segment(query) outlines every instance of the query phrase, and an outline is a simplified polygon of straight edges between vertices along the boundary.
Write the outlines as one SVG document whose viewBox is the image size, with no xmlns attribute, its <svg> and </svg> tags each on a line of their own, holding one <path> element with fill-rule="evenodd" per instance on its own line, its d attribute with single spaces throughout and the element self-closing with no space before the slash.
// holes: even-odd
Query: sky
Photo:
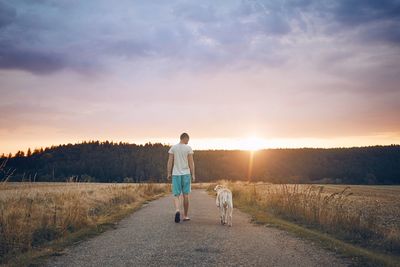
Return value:
<svg viewBox="0 0 400 267">
<path fill-rule="evenodd" d="M 178 142 L 180 133 L 189 132 L 193 149 L 236 149 L 278 147 L 337 147 L 400 144 L 400 0 L 288 0 L 284 1 L 266 0 L 139 1 L 131 0 L 108 1 L 46 0 L 0 0 L 0 153 L 5 153 L 67 143 L 75 143 L 87 140 L 105 140 L 141 143 L 156 142 L 171 144 Z"/>
</svg>

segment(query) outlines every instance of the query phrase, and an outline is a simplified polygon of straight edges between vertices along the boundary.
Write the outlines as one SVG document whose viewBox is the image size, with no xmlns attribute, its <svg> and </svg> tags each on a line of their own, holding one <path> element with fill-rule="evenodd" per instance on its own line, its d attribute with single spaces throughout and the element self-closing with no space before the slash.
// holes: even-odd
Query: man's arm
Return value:
<svg viewBox="0 0 400 267">
<path fill-rule="evenodd" d="M 169 153 L 169 156 L 167 166 L 167 179 L 170 180 L 172 176 L 172 171 L 174 156 L 173 154 Z"/>
<path fill-rule="evenodd" d="M 193 154 L 188 154 L 188 161 L 191 174 L 193 182 L 195 181 L 195 168 L 194 163 Z"/>
</svg>

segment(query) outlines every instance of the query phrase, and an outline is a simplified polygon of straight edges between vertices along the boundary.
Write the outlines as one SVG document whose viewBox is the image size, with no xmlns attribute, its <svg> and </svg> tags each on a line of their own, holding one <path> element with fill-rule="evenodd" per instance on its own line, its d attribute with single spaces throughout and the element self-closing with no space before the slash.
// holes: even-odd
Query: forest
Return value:
<svg viewBox="0 0 400 267">
<path fill-rule="evenodd" d="M 197 182 L 205 182 L 219 179 L 261 181 L 275 183 L 324 183 L 347 184 L 400 184 L 400 145 L 389 146 L 379 146 L 344 148 L 332 148 L 328 149 L 316 148 L 281 149 L 269 149 L 254 151 L 232 150 L 194 150 Z M 18 152 L 14 155 L 1 155 L 0 160 L 0 179 L 10 181 L 55 182 L 75 181 L 86 182 L 166 182 L 166 167 L 169 146 L 159 143 L 149 143 L 141 145 L 120 142 L 98 141 L 85 141 L 77 144 L 68 144 Z"/>
</svg>

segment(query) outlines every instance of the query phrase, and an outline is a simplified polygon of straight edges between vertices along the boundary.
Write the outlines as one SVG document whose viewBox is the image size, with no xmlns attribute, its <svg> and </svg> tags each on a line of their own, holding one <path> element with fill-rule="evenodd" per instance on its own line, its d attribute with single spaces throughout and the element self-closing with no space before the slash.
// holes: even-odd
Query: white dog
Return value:
<svg viewBox="0 0 400 267">
<path fill-rule="evenodd" d="M 219 207 L 220 211 L 221 220 L 221 224 L 227 224 L 232 227 L 232 219 L 233 205 L 232 192 L 227 188 L 221 185 L 217 185 L 213 190 L 217 192 L 216 203 L 217 207 Z"/>
</svg>

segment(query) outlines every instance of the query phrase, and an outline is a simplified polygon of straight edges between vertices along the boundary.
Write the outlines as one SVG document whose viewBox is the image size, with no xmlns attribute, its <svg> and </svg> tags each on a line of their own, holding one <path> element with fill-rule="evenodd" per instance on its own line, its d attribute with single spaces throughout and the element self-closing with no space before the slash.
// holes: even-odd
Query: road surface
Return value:
<svg viewBox="0 0 400 267">
<path fill-rule="evenodd" d="M 222 226 L 219 222 L 219 216 L 214 199 L 203 190 L 194 190 L 191 196 L 190 216 L 192 220 L 175 224 L 174 217 L 173 199 L 170 195 L 151 202 L 131 215 L 119 222 L 116 228 L 64 250 L 61 256 L 54 256 L 48 259 L 47 266 L 208 266 L 308 266 L 348 266 L 349 262 L 321 248 L 278 229 L 250 223 L 250 217 L 235 208 L 233 215 L 233 227 Z"/>
</svg>

